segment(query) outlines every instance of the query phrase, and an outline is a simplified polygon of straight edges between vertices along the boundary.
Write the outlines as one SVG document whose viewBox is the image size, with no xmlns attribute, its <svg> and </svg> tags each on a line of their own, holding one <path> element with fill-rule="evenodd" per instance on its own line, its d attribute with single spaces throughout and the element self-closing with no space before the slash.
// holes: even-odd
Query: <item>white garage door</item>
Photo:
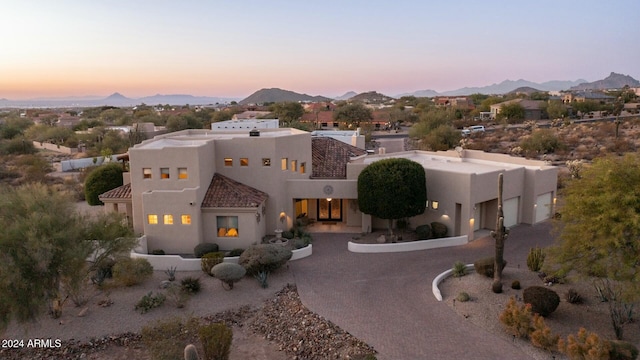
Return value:
<svg viewBox="0 0 640 360">
<path fill-rule="evenodd" d="M 518 224 L 519 197 L 515 197 L 504 201 L 503 202 L 504 226 L 508 228 L 514 226 Z"/>
<path fill-rule="evenodd" d="M 548 192 L 537 197 L 536 206 L 535 223 L 551 218 L 552 202 L 552 193 Z"/>
</svg>

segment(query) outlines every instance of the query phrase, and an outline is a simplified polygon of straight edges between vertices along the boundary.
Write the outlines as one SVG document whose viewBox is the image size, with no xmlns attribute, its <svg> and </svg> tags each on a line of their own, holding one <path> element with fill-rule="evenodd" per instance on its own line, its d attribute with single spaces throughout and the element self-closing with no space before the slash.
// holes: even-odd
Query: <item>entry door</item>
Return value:
<svg viewBox="0 0 640 360">
<path fill-rule="evenodd" d="M 342 221 L 342 212 L 341 199 L 318 199 L 318 221 Z"/>
</svg>

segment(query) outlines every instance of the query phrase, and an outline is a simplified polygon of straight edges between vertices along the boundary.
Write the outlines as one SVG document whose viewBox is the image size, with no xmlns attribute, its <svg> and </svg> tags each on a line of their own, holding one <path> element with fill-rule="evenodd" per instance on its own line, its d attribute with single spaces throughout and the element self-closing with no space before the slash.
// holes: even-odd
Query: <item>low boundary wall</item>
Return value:
<svg viewBox="0 0 640 360">
<path fill-rule="evenodd" d="M 441 293 L 439 289 L 439 285 L 443 280 L 451 275 L 453 270 L 449 269 L 450 270 L 445 271 L 437 276 L 436 277 L 432 282 L 432 291 L 434 295 L 438 301 L 442 301 L 443 299 Z M 473 264 L 467 264 L 466 267 L 467 270 L 475 268 Z"/>
<path fill-rule="evenodd" d="M 400 252 L 423 250 L 455 246 L 463 245 L 468 243 L 468 235 L 463 235 L 465 236 L 452 237 L 437 239 L 421 240 L 396 243 L 370 244 L 364 244 L 351 242 L 348 242 L 348 250 L 357 253 L 377 253 Z"/>
</svg>

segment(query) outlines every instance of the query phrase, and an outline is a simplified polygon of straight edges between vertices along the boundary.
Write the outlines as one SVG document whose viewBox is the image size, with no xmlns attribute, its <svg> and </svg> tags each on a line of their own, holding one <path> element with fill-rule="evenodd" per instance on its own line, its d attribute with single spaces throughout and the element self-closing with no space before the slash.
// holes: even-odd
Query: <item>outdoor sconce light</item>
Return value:
<svg viewBox="0 0 640 360">
<path fill-rule="evenodd" d="M 259 223 L 261 219 L 261 217 L 260 213 L 256 212 L 255 216 L 256 218 L 257 223 Z"/>
<path fill-rule="evenodd" d="M 327 201 L 330 202 L 332 201 L 332 198 L 327 198 Z"/>
<path fill-rule="evenodd" d="M 286 217 L 286 213 L 283 211 L 282 211 L 279 216 L 280 221 L 283 222 L 285 221 Z"/>
<path fill-rule="evenodd" d="M 437 210 L 439 205 L 439 202 L 437 201 L 432 201 L 432 209 Z"/>
</svg>

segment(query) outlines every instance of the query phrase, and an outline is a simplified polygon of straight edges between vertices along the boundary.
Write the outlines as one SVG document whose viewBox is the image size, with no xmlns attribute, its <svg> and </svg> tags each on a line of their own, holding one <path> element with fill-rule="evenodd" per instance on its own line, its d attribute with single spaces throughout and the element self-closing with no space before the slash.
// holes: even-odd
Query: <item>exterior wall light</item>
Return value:
<svg viewBox="0 0 640 360">
<path fill-rule="evenodd" d="M 439 206 L 439 202 L 437 201 L 432 201 L 432 209 L 437 210 Z"/>
</svg>

